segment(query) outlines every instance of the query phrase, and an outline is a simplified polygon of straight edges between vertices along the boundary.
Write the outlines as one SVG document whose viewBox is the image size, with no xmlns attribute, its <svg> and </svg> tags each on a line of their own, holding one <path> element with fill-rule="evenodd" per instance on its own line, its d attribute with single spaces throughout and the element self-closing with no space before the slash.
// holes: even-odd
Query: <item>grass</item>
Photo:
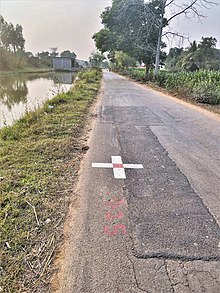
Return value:
<svg viewBox="0 0 220 293">
<path fill-rule="evenodd" d="M 62 236 L 62 227 L 66 213 L 74 179 L 78 170 L 83 147 L 82 142 L 79 138 L 85 125 L 85 116 L 100 87 L 101 72 L 93 69 L 86 71 L 80 72 L 74 88 L 66 94 L 62 93 L 46 103 L 44 107 L 28 114 L 10 127 L 6 127 L 0 130 L 0 188 L 1 192 L 0 205 L 0 292 L 33 292 L 49 292 L 49 282 L 51 271 L 50 265 L 55 250 Z"/>
</svg>

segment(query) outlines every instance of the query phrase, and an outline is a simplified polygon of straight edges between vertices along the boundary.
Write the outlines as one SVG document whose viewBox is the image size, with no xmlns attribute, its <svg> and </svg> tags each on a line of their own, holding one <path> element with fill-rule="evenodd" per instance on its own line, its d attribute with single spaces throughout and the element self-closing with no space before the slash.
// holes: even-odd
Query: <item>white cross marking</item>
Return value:
<svg viewBox="0 0 220 293">
<path fill-rule="evenodd" d="M 112 163 L 92 163 L 92 167 L 95 168 L 113 168 L 114 178 L 117 179 L 126 179 L 125 170 L 126 168 L 135 169 L 142 169 L 144 165 L 140 164 L 123 164 L 121 156 L 112 156 Z"/>
</svg>

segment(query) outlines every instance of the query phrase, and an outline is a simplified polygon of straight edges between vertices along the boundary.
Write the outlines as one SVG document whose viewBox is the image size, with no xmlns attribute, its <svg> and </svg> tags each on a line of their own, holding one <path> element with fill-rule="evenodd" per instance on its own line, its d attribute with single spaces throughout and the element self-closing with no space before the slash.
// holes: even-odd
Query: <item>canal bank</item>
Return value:
<svg viewBox="0 0 220 293">
<path fill-rule="evenodd" d="M 0 291 L 7 292 L 48 292 L 49 279 L 52 272 L 51 263 L 58 244 L 62 239 L 62 227 L 69 201 L 69 197 L 73 188 L 74 180 L 77 175 L 81 157 L 86 150 L 86 143 L 82 135 L 85 126 L 88 121 L 88 109 L 97 95 L 101 80 L 101 70 L 89 70 L 80 73 L 73 89 L 66 93 L 62 93 L 47 101 L 42 108 L 27 114 L 10 127 L 5 127 L 0 130 L 0 187 L 2 194 L 0 200 L 1 207 L 0 212 L 1 249 L 0 256 L 1 261 L 0 268 Z"/>
<path fill-rule="evenodd" d="M 24 74 L 41 73 L 46 73 L 53 72 L 55 71 L 51 68 L 23 68 L 25 69 L 20 69 L 0 71 L 0 77 L 2 76 L 9 75 L 20 74 Z"/>
</svg>

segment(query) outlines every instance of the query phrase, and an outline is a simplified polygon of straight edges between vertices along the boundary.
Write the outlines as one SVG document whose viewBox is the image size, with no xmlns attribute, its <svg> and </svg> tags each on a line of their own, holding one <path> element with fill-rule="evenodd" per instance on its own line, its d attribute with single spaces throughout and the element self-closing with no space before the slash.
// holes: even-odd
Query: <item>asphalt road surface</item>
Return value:
<svg viewBox="0 0 220 293">
<path fill-rule="evenodd" d="M 169 292 L 182 293 L 197 292 L 220 293 L 220 122 L 220 118 L 216 115 L 146 88 L 110 72 L 105 72 L 101 97 L 97 110 L 97 116 L 89 142 L 90 149 L 86 155 L 80 174 L 79 182 L 65 227 L 66 241 L 59 281 L 59 293 L 135 293 L 146 292 L 152 293 Z"/>
</svg>

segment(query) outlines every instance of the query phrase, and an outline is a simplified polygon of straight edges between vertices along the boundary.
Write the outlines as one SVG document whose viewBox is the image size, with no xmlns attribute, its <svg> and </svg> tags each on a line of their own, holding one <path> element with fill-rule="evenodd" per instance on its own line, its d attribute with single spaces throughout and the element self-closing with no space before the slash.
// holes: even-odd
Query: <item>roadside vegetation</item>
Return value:
<svg viewBox="0 0 220 293">
<path fill-rule="evenodd" d="M 62 238 L 62 229 L 74 181 L 78 171 L 81 157 L 86 150 L 85 141 L 82 137 L 82 132 L 87 120 L 85 116 L 92 101 L 96 98 L 100 85 L 102 73 L 97 69 L 91 69 L 79 73 L 73 89 L 66 93 L 60 94 L 45 103 L 43 107 L 34 112 L 28 113 L 11 127 L 5 127 L 0 130 L 0 188 L 1 192 L 0 205 L 0 291 L 5 293 L 14 292 L 49 292 L 48 282 L 52 272 L 50 265 L 53 259 L 54 252 Z"/>
<path fill-rule="evenodd" d="M 144 82 L 156 85 L 165 89 L 171 93 L 176 94 L 186 99 L 191 101 L 196 102 L 207 104 L 216 105 L 220 104 L 220 71 L 201 70 L 194 72 L 178 72 L 160 71 L 158 76 L 155 80 L 153 71 L 150 71 L 147 79 L 146 80 L 145 70 L 137 68 L 128 68 L 126 69 L 119 69 L 118 72 L 133 79 L 137 81 Z"/>
</svg>

